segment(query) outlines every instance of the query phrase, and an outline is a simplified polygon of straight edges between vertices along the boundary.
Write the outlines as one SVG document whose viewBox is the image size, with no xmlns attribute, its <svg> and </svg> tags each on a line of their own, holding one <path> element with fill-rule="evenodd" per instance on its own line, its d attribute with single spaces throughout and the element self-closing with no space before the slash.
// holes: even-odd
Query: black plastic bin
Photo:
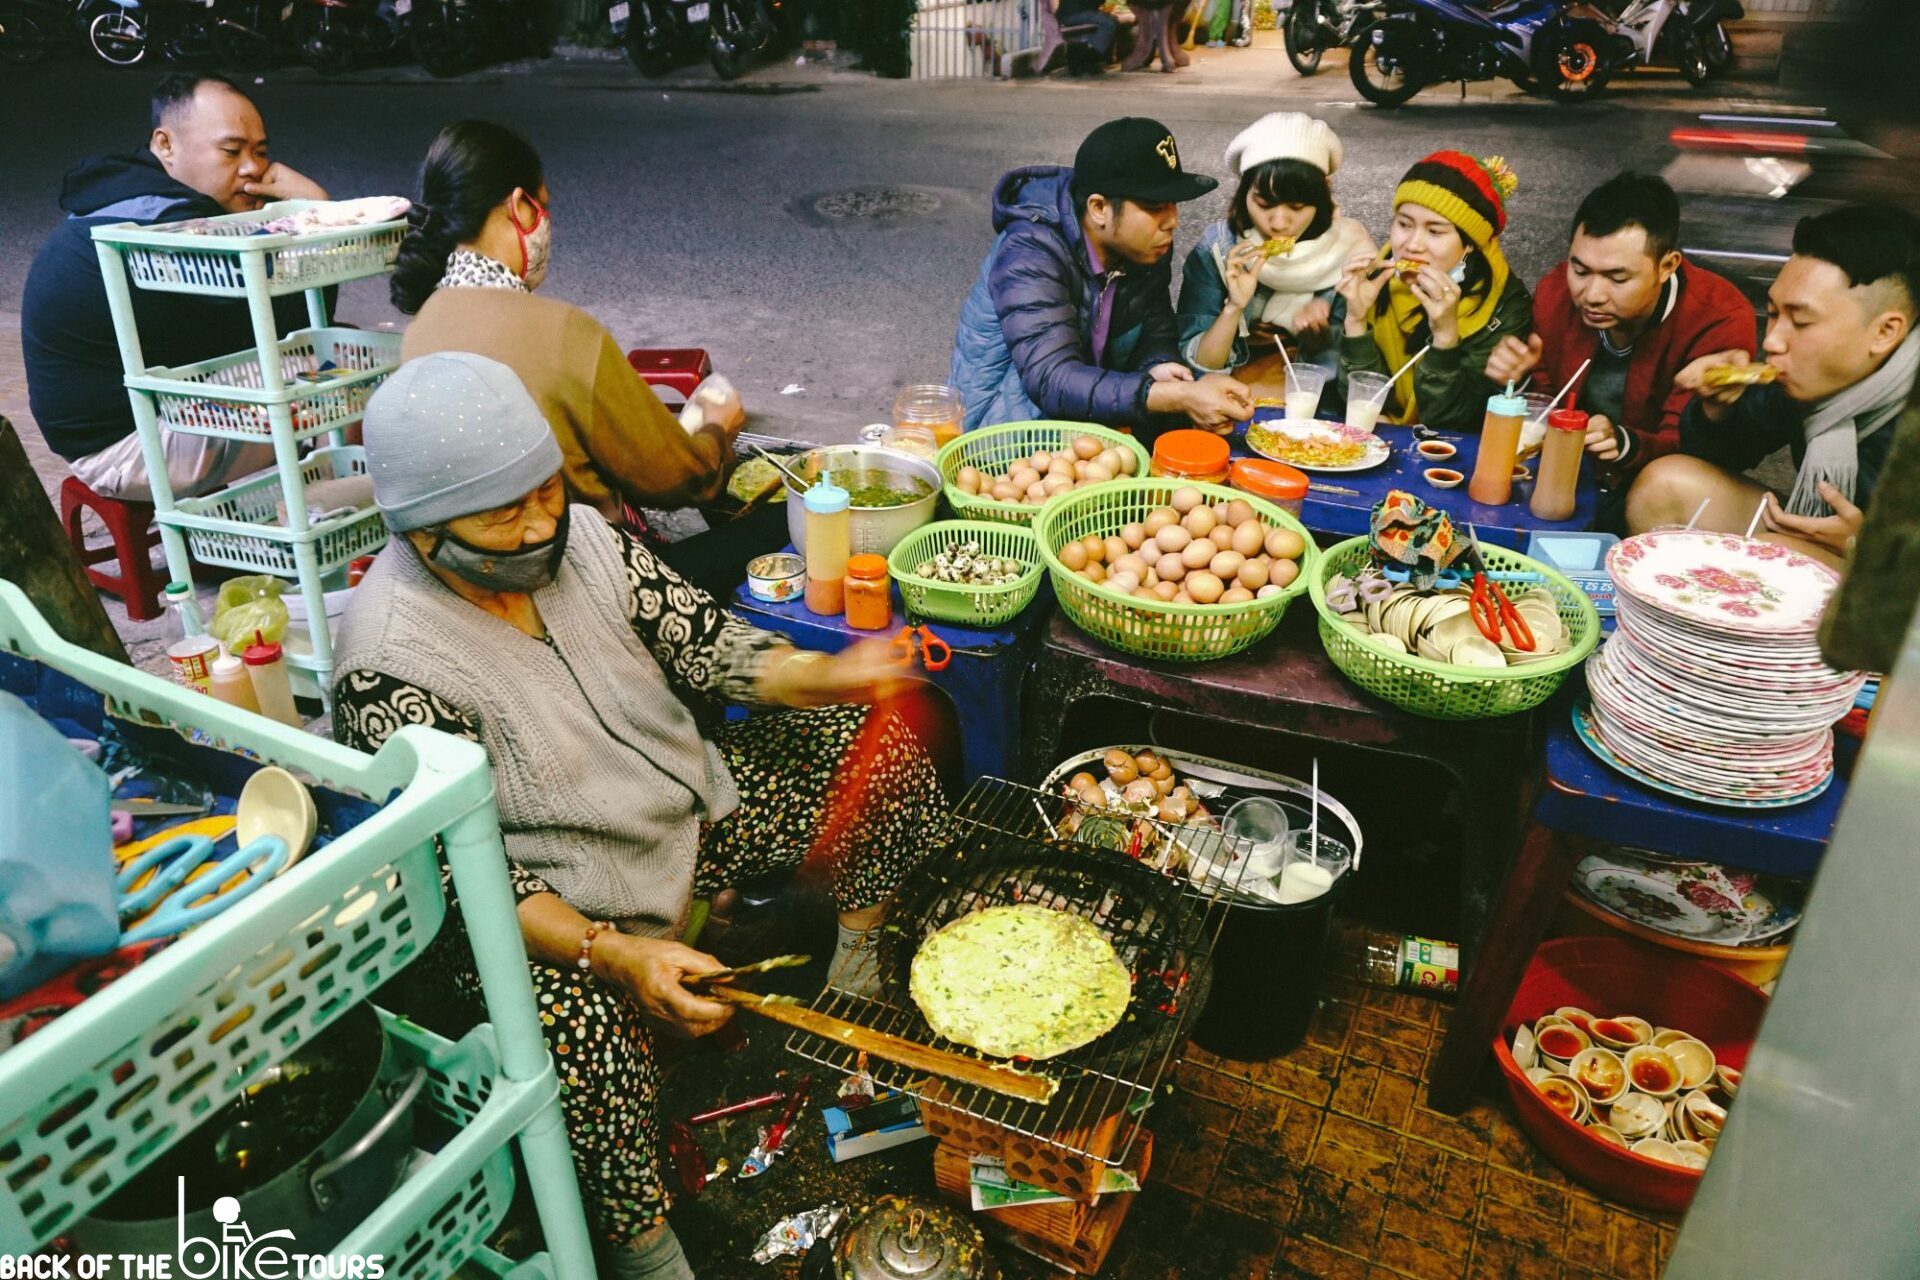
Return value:
<svg viewBox="0 0 1920 1280">
<path fill-rule="evenodd" d="M 1218 1056 L 1241 1061 L 1266 1061 L 1302 1044 L 1318 1002 L 1334 906 L 1353 877 L 1350 871 L 1340 876 L 1326 893 L 1306 902 L 1288 905 L 1243 901 L 1230 903 L 1213 955 L 1211 992 L 1190 1039 Z"/>
</svg>

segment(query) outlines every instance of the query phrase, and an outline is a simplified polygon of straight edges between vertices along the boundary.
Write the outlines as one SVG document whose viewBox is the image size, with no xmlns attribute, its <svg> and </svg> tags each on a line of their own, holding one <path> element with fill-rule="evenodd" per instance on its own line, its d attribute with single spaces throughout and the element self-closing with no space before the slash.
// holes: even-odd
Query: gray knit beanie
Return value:
<svg viewBox="0 0 1920 1280">
<path fill-rule="evenodd" d="M 563 464 L 563 454 L 540 410 L 513 371 L 505 365 L 474 353 L 452 352 L 421 356 L 402 365 L 370 398 L 363 418 L 363 439 L 377 504 L 389 529 L 398 532 L 421 528 L 510 504 L 543 485 Z"/>
</svg>

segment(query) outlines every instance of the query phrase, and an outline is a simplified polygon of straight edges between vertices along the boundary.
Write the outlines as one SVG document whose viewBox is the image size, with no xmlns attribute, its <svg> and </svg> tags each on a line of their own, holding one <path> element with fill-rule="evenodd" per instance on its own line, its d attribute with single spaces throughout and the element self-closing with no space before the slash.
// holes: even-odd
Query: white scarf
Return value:
<svg viewBox="0 0 1920 1280">
<path fill-rule="evenodd" d="M 1337 285 L 1347 261 L 1356 255 L 1376 251 L 1370 236 L 1360 222 L 1336 213 L 1327 231 L 1315 239 L 1298 242 L 1289 253 L 1267 259 L 1259 270 L 1258 283 L 1268 293 L 1263 303 L 1256 299 L 1257 315 L 1251 306 L 1242 325 L 1262 322 L 1290 332 L 1300 311 L 1319 292 Z M 1216 246 L 1214 258 L 1224 280 L 1226 274 L 1224 250 Z M 1240 239 L 1258 244 L 1267 238 L 1251 228 Z"/>
<path fill-rule="evenodd" d="M 1858 444 L 1897 417 L 1907 403 L 1920 369 L 1920 330 L 1908 336 L 1879 369 L 1866 378 L 1813 406 L 1804 422 L 1805 454 L 1786 508 L 1794 515 L 1822 517 L 1834 514 L 1819 492 L 1820 482 L 1830 483 L 1851 503 L 1858 477 Z"/>
</svg>

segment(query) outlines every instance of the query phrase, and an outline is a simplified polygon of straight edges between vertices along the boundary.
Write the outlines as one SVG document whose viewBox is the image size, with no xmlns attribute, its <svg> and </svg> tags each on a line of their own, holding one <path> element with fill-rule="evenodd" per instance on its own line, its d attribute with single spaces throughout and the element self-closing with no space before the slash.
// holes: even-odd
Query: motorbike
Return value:
<svg viewBox="0 0 1920 1280">
<path fill-rule="evenodd" d="M 46 46 L 46 31 L 40 16 L 27 6 L 11 0 L 0 0 L 0 61 L 25 63 L 39 60 Z"/>
<path fill-rule="evenodd" d="M 1740 0 L 1629 0 L 1612 17 L 1613 29 L 1632 43 L 1634 59 L 1651 67 L 1660 58 L 1670 59 L 1695 87 L 1701 87 L 1723 74 L 1732 61 L 1732 45 L 1724 24 L 1745 16 Z"/>
<path fill-rule="evenodd" d="M 550 43 L 544 31 L 536 8 L 526 0 L 413 0 L 403 8 L 396 3 L 396 10 L 410 22 L 410 40 L 416 61 L 435 78 L 455 75 L 513 51 L 524 50 L 543 58 L 550 52 Z"/>
<path fill-rule="evenodd" d="M 85 26 L 87 41 L 97 57 L 114 66 L 135 66 L 153 50 L 169 61 L 214 64 L 259 71 L 271 65 L 278 44 L 283 12 L 274 0 L 222 0 L 209 4 L 178 0 L 99 0 Z"/>
<path fill-rule="evenodd" d="M 1376 21 L 1379 15 L 1377 0 L 1293 0 L 1283 20 L 1283 42 L 1289 62 L 1301 76 L 1312 75 L 1318 70 L 1324 51 L 1347 45 L 1356 32 Z"/>
<path fill-rule="evenodd" d="M 1578 101 L 1599 93 L 1615 71 L 1633 58 L 1633 42 L 1613 30 L 1605 14 L 1584 4 L 1569 5 L 1565 0 L 1504 0 L 1482 8 L 1468 0 L 1382 0 L 1380 19 L 1354 35 L 1349 63 L 1352 85 L 1365 99 L 1384 107 L 1399 107 L 1430 84 L 1507 78 L 1527 92 L 1537 92 L 1561 101 Z"/>
<path fill-rule="evenodd" d="M 730 81 L 742 74 L 755 56 L 772 51 L 784 39 L 782 0 L 617 0 L 607 11 L 615 37 L 621 40 L 633 65 L 648 78 L 661 76 L 681 62 L 692 59 L 703 46 L 717 77 Z"/>
<path fill-rule="evenodd" d="M 293 19 L 293 44 L 303 62 L 326 75 L 384 61 L 408 42 L 411 0 L 303 0 Z"/>
</svg>

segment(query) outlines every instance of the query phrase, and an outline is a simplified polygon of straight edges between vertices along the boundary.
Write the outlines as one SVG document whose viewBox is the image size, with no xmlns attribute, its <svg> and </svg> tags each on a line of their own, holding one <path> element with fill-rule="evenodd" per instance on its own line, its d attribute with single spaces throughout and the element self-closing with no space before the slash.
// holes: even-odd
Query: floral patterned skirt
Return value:
<svg viewBox="0 0 1920 1280">
<path fill-rule="evenodd" d="M 758 875 L 807 863 L 831 873 L 836 903 L 845 911 L 881 902 L 929 846 L 944 812 L 939 782 L 925 750 L 899 718 L 848 705 L 772 714 L 726 725 L 712 736 L 737 784 L 741 807 L 703 830 L 694 888 L 704 895 Z M 591 1230 L 602 1245 L 620 1248 L 662 1221 L 671 1200 L 658 1160 L 661 1145 L 655 1111 L 658 1083 L 651 1033 L 638 1007 L 614 987 L 582 973 L 533 963 L 530 967 L 540 1021 L 558 1072 L 563 1110 Z M 454 915 L 421 960 L 404 971 L 380 1001 L 445 1034 L 457 1035 L 485 1016 L 462 925 Z"/>
</svg>

